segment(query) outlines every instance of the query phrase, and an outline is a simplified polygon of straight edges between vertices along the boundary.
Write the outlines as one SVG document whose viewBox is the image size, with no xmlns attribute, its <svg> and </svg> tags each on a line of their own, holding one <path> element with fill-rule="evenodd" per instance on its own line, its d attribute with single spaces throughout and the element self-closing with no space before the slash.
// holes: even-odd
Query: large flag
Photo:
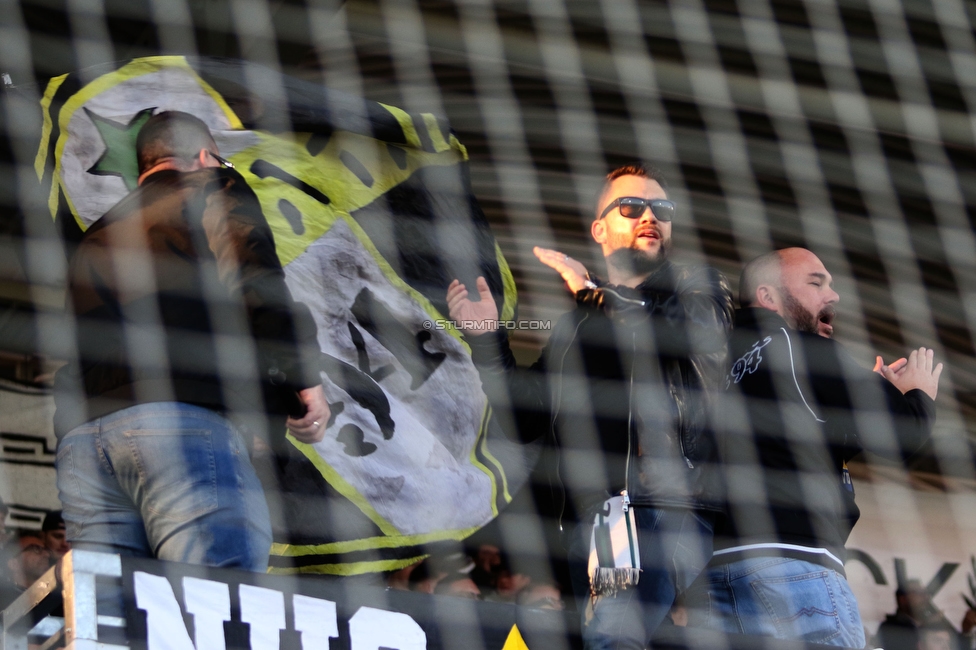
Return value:
<svg viewBox="0 0 976 650">
<path fill-rule="evenodd" d="M 44 124 L 35 171 L 49 194 L 49 209 L 67 240 L 74 239 L 136 186 L 135 138 L 141 125 L 156 111 L 183 110 L 207 122 L 223 155 L 231 160 L 260 198 L 294 297 L 310 306 L 318 327 L 324 386 L 334 414 L 323 441 L 311 446 L 293 440 L 289 458 L 279 460 L 283 494 L 274 507 L 279 522 L 272 554 L 272 571 L 348 574 L 397 569 L 417 560 L 428 543 L 465 538 L 498 514 L 527 476 L 522 450 L 498 432 L 465 343 L 454 328 L 444 325 L 446 287 L 455 276 L 470 284 L 478 274 L 487 277 L 504 319 L 513 318 L 516 298 L 512 275 L 469 188 L 466 151 L 443 119 L 331 92 L 319 86 L 243 62 L 177 57 L 152 57 L 51 79 L 42 98 Z"/>
</svg>

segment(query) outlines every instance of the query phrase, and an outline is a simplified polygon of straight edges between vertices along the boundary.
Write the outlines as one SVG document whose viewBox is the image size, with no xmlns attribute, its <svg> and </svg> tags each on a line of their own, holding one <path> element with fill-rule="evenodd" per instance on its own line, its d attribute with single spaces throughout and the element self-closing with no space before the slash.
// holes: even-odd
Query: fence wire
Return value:
<svg viewBox="0 0 976 650">
<path fill-rule="evenodd" d="M 851 539 L 848 574 L 870 635 L 894 604 L 893 589 L 912 577 L 926 582 L 946 563 L 961 564 L 936 590 L 934 602 L 956 625 L 967 608 L 959 597 L 976 547 L 976 223 L 976 4 L 965 0 L 560 0 L 204 0 L 1 0 L 0 5 L 0 71 L 3 75 L 0 265 L 0 369 L 8 393 L 50 386 L 50 371 L 77 358 L 73 322 L 63 310 L 71 242 L 88 223 L 52 209 L 60 181 L 36 168 L 45 132 L 70 126 L 49 110 L 53 79 L 65 74 L 79 88 L 139 57 L 178 56 L 240 64 L 242 73 L 226 86 L 210 85 L 228 96 L 249 131 L 277 134 L 303 131 L 286 78 L 328 89 L 330 118 L 391 105 L 415 124 L 444 125 L 429 155 L 453 149 L 467 168 L 431 182 L 435 192 L 464 183 L 486 217 L 517 290 L 518 319 L 552 324 L 574 305 L 558 276 L 537 261 L 532 247 L 556 248 L 602 274 L 603 259 L 588 230 L 606 171 L 640 158 L 662 169 L 677 207 L 674 256 L 723 271 L 736 291 L 742 265 L 769 250 L 797 246 L 814 250 L 833 276 L 840 299 L 834 336 L 867 368 L 878 354 L 890 361 L 925 345 L 945 364 L 933 437 L 907 466 L 863 454 L 850 464 L 863 516 Z M 512 558 L 514 570 L 569 592 L 557 517 L 539 502 L 551 488 L 526 475 L 540 450 L 510 445 L 476 461 L 495 491 L 477 505 L 488 514 L 448 517 L 432 529 L 410 529 L 425 539 L 390 554 L 374 545 L 356 560 L 333 543 L 409 534 L 371 498 L 336 507 L 359 488 L 348 476 L 328 483 L 328 524 L 341 530 L 348 508 L 362 519 L 334 538 L 318 539 L 313 531 L 294 544 L 321 547 L 305 565 L 283 551 L 281 568 L 334 567 L 372 561 L 378 576 L 410 565 L 428 552 L 424 544 L 449 540 L 497 545 Z M 43 511 L 57 509 L 49 399 L 15 401 L 0 416 L 0 493 L 17 517 L 7 525 L 35 529 Z M 468 222 L 452 222 L 457 204 L 433 199 L 428 207 L 430 230 L 417 230 L 448 270 L 468 269 L 464 255 L 484 243 Z M 549 331 L 524 328 L 509 333 L 516 359 L 525 366 L 537 358 Z M 389 208 L 370 237 L 392 237 L 408 208 Z M 514 438 L 515 418 L 496 403 L 493 424 L 503 437 Z M 446 318 L 442 286 L 433 281 L 423 299 Z M 453 455 L 462 464 L 481 444 L 476 430 Z M 386 149 L 362 149 L 367 169 Z M 345 216 L 367 204 L 350 200 Z M 742 499 L 763 497 L 746 486 Z M 302 274 L 289 279 L 298 295 Z M 235 155 L 247 149 L 225 139 Z M 498 266 L 498 289 L 508 269 Z"/>
</svg>

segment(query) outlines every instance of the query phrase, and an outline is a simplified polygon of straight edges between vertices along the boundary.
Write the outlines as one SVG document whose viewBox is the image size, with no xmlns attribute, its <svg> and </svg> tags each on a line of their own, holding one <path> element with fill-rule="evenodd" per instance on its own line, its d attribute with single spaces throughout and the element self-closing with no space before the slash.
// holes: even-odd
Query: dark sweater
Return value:
<svg viewBox="0 0 976 650">
<path fill-rule="evenodd" d="M 56 379 L 55 432 L 60 436 L 80 424 L 135 404 L 163 401 L 186 402 L 222 412 L 238 409 L 300 415 L 305 411 L 296 391 L 321 383 L 314 365 L 303 364 L 303 358 L 316 358 L 315 327 L 307 307 L 293 301 L 275 250 L 274 238 L 256 196 L 237 172 L 227 169 L 206 169 L 194 172 L 161 171 L 154 174 L 88 229 L 72 256 L 69 274 L 71 304 L 76 320 L 78 361 L 60 370 Z"/>
<path fill-rule="evenodd" d="M 916 452 L 929 436 L 935 417 L 934 402 L 920 389 L 903 394 L 886 379 L 858 364 L 837 341 L 791 329 L 779 315 L 764 309 L 738 310 L 730 346 L 731 368 L 717 416 L 722 425 L 719 446 L 721 465 L 712 474 L 713 486 L 725 495 L 725 513 L 716 523 L 715 551 L 746 545 L 775 543 L 826 549 L 843 562 L 843 547 L 859 515 L 852 486 L 844 464 L 863 449 L 903 459 Z"/>
</svg>

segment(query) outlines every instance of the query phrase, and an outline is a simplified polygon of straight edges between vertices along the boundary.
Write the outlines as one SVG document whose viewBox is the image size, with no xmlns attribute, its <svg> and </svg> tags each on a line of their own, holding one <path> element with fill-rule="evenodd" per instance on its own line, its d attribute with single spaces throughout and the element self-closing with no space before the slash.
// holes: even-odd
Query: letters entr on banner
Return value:
<svg viewBox="0 0 976 650">
<path fill-rule="evenodd" d="M 579 647 L 574 621 L 559 612 L 525 609 L 512 605 L 389 590 L 350 581 L 302 576 L 279 576 L 123 557 L 123 584 L 128 635 L 132 649 L 159 650 L 215 650 L 230 649 L 265 650 L 433 650 L 464 647 L 503 650 Z"/>
</svg>

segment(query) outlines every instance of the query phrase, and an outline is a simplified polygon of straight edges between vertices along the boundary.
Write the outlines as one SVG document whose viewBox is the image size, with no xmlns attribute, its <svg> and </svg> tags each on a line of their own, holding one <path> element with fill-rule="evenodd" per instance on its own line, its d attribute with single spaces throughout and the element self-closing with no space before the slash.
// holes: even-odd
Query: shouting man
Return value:
<svg viewBox="0 0 976 650">
<path fill-rule="evenodd" d="M 724 496 L 727 511 L 715 521 L 715 555 L 688 597 L 692 625 L 703 625 L 727 632 L 801 639 L 823 644 L 862 648 L 865 641 L 857 604 L 846 580 L 844 545 L 859 515 L 846 462 L 866 447 L 877 453 L 906 457 L 917 451 L 929 436 L 935 415 L 934 401 L 943 364 L 933 365 L 933 352 L 922 347 L 890 367 L 879 363 L 877 373 L 861 367 L 832 337 L 837 296 L 830 274 L 815 254 L 797 247 L 762 255 L 744 268 L 740 284 L 740 304 L 729 349 L 732 365 L 727 381 L 729 389 L 721 406 L 720 470 L 712 474 L 716 491 Z"/>
</svg>

